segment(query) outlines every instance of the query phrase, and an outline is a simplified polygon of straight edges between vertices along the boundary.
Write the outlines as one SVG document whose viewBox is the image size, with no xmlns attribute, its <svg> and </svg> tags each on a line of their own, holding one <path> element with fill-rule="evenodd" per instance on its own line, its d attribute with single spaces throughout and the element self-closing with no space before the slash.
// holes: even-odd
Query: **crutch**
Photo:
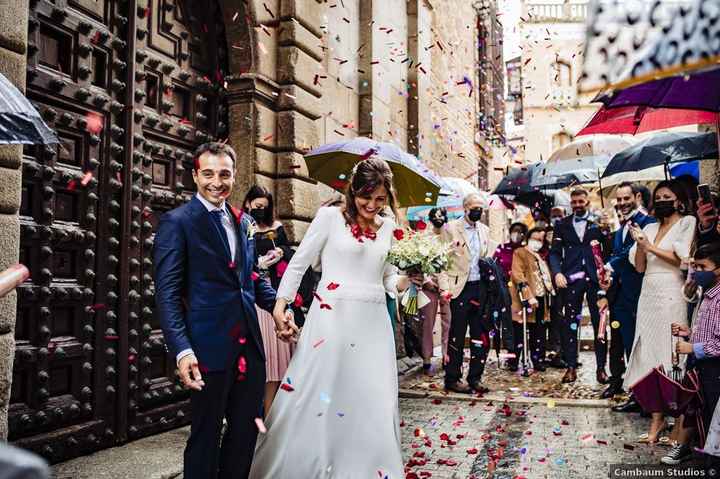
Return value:
<svg viewBox="0 0 720 479">
<path fill-rule="evenodd" d="M 526 285 L 522 284 L 518 286 L 518 292 L 522 308 L 523 330 L 523 349 L 522 376 L 525 377 L 529 376 L 529 371 L 532 365 L 530 361 L 528 343 L 527 318 L 527 307 L 526 307 L 522 292 L 525 286 Z"/>
</svg>

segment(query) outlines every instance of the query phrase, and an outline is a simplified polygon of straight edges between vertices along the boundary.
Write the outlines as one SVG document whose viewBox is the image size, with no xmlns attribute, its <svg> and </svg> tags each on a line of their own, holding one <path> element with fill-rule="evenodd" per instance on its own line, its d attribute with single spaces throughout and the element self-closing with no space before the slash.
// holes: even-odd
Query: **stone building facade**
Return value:
<svg viewBox="0 0 720 479">
<path fill-rule="evenodd" d="M 394 142 L 416 154 L 441 175 L 459 176 L 477 183 L 480 164 L 491 160 L 492 151 L 479 122 L 478 27 L 484 14 L 480 4 L 450 0 L 221 0 L 198 2 L 178 0 L 0 0 L 0 71 L 24 91 L 62 140 L 59 147 L 1 147 L 0 157 L 0 271 L 19 260 L 30 266 L 32 279 L 0 301 L 0 436 L 57 461 L 187 423 L 188 398 L 174 377 L 174 363 L 164 355 L 162 336 L 153 314 L 152 231 L 160 214 L 192 196 L 188 162 L 193 146 L 209 139 L 226 139 L 238 152 L 236 189 L 231 200 L 238 203 L 251 183 L 263 184 L 276 194 L 277 213 L 293 240 L 300 240 L 321 201 L 332 191 L 310 179 L 302 155 L 316 145 L 363 135 Z"/>
</svg>

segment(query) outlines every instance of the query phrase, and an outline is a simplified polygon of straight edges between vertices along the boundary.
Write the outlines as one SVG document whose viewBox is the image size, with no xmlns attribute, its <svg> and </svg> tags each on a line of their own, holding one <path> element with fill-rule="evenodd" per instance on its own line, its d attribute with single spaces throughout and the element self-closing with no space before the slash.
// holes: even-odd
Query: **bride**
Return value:
<svg viewBox="0 0 720 479">
<path fill-rule="evenodd" d="M 259 435 L 250 475 L 252 479 L 315 478 L 363 478 L 374 477 L 396 479 L 404 478 L 401 452 L 398 405 L 398 388 L 393 331 L 386 306 L 385 291 L 405 290 L 410 280 L 384 262 L 393 238 L 394 222 L 381 214 L 386 205 L 395 211 L 395 197 L 390 169 L 385 161 L 370 157 L 357 164 L 350 179 L 344 208 L 328 207 L 320 209 L 288 266 L 279 286 L 274 314 L 278 336 L 285 339 L 295 338 L 297 327 L 283 315 L 287 305 L 295 296 L 304 272 L 319 256 L 322 266 L 322 278 L 294 354 L 279 391 L 265 419 L 267 433 Z"/>
</svg>

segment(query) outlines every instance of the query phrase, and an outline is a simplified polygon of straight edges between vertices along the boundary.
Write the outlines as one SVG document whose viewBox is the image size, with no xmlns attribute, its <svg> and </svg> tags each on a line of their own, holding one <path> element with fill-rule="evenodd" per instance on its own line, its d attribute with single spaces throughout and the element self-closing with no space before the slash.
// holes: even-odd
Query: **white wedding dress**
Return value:
<svg viewBox="0 0 720 479">
<path fill-rule="evenodd" d="M 285 377 L 265 420 L 267 433 L 259 435 L 250 475 L 251 479 L 380 478 L 400 479 L 404 477 L 401 453 L 398 404 L 398 385 L 393 332 L 386 304 L 385 291 L 394 291 L 397 280 L 396 270 L 384 262 L 393 238 L 393 221 L 385 219 L 374 241 L 364 237 L 362 244 L 353 236 L 339 208 L 321 208 L 288 266 L 278 289 L 278 298 L 294 298 L 303 274 L 319 255 L 322 266 L 322 278 Z"/>
</svg>

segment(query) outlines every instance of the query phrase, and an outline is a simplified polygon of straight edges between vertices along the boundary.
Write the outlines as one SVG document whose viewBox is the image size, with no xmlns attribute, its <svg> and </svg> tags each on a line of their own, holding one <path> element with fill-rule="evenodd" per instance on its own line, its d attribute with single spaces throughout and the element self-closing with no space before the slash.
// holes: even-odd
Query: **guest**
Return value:
<svg viewBox="0 0 720 479">
<path fill-rule="evenodd" d="M 447 364 L 449 358 L 447 352 L 451 315 L 449 299 L 449 287 L 447 277 L 445 273 L 426 276 L 422 291 L 431 301 L 419 311 L 423 319 L 422 346 L 423 370 L 428 374 L 432 374 L 431 361 L 433 355 L 434 341 L 433 333 L 438 311 L 440 311 L 441 321 L 441 341 L 442 361 L 443 365 Z M 448 221 L 446 208 L 432 208 L 429 213 L 429 219 L 432 225 L 431 235 L 435 235 L 438 240 L 442 242 L 443 230 Z"/>
<path fill-rule="evenodd" d="M 659 365 L 664 365 L 666 371 L 671 370 L 670 358 L 672 354 L 668 333 L 673 322 L 687 326 L 687 307 L 681 293 L 684 278 L 680 268 L 681 262 L 688 259 L 695 235 L 696 219 L 689 215 L 688 197 L 684 187 L 675 180 L 661 181 L 656 187 L 653 194 L 653 214 L 659 222 L 646 225 L 642 230 L 634 225 L 630 227 L 630 233 L 636 242 L 630 250 L 628 258 L 638 272 L 644 274 L 638 305 L 635 335 L 624 381 L 624 388 L 630 388 L 650 371 Z M 662 411 L 646 411 L 652 413 L 652 420 L 649 432 L 642 442 L 655 443 L 666 426 Z"/>
<path fill-rule="evenodd" d="M 697 250 L 694 256 L 695 271 L 692 275 L 692 281 L 701 288 L 702 298 L 692 325 L 692 331 L 687 325 L 680 323 L 672 323 L 672 335 L 683 337 L 689 336 L 689 342 L 679 340 L 676 346 L 677 354 L 691 355 L 700 380 L 703 402 L 702 416 L 705 429 L 709 431 L 704 450 L 711 454 L 717 454 L 720 450 L 720 430 L 713 418 L 720 396 L 720 317 L 720 281 L 717 274 L 720 269 L 720 243 L 704 245 Z M 687 434 L 661 461 L 665 464 L 677 464 L 689 458 L 692 453 L 689 444 L 689 438 Z M 705 438 L 700 438 L 702 444 Z M 692 296 L 698 297 L 697 293 Z"/>
<path fill-rule="evenodd" d="M 546 316 L 549 311 L 548 307 L 550 298 L 554 293 L 550 271 L 546 262 L 538 253 L 543 245 L 546 233 L 544 228 L 534 228 L 528 232 L 527 246 L 515 250 L 512 262 L 511 283 L 513 321 L 516 350 L 516 357 L 510 364 L 512 370 L 517 370 L 517 363 L 522 354 L 523 358 L 527 353 L 520 345 L 524 345 L 523 332 L 523 310 L 525 311 L 529 339 L 530 357 L 534 369 L 538 371 L 545 371 Z"/>
<path fill-rule="evenodd" d="M 654 223 L 655 219 L 644 214 L 639 210 L 641 203 L 641 192 L 634 183 L 624 182 L 618 186 L 615 193 L 616 201 L 615 207 L 622 226 L 613 234 L 612 250 L 607 266 L 611 273 L 611 283 L 601 285 L 604 289 L 599 291 L 598 307 L 602 310 L 609 307 L 611 328 L 610 339 L 610 369 L 611 375 L 608 388 L 603 392 L 601 397 L 607 399 L 623 392 L 622 385 L 622 377 L 625 372 L 626 359 L 630 354 L 634 337 L 638 302 L 643 274 L 635 270 L 628 258 L 630 248 L 636 243 L 629 233 L 631 225 L 636 225 L 643 229 L 647 224 Z M 639 406 L 632 396 L 627 402 L 612 409 L 617 412 L 639 412 Z M 606 296 L 605 289 L 610 289 L 609 294 L 610 302 Z"/>
<path fill-rule="evenodd" d="M 483 201 L 478 194 L 472 193 L 464 197 L 463 204 L 465 214 L 463 218 L 450 222 L 443 232 L 444 239 L 451 244 L 453 251 L 450 268 L 447 273 L 451 295 L 451 316 L 450 335 L 448 347 L 449 362 L 446 368 L 445 389 L 459 393 L 486 392 L 487 388 L 482 384 L 482 377 L 489 348 L 489 328 L 482 320 L 482 306 L 485 301 L 487 285 L 480 281 L 481 277 L 479 263 L 480 258 L 487 256 L 489 249 L 489 228 L 480 222 L 483 212 Z M 471 354 L 467 384 L 461 383 L 461 378 L 465 344 L 465 336 L 469 325 L 471 340 Z"/>
<path fill-rule="evenodd" d="M 551 297 L 550 304 L 550 321 L 548 335 L 548 356 L 549 360 L 547 364 L 550 368 L 567 369 L 567 364 L 563 361 L 561 334 L 561 330 L 563 326 L 563 308 L 561 295 L 557 294 Z M 556 226 L 565 216 L 565 208 L 559 205 L 551 207 L 550 216 L 550 225 L 547 229 L 545 244 L 539 253 L 549 265 L 550 244 L 552 245 L 554 230 Z"/>
<path fill-rule="evenodd" d="M 720 242 L 720 225 L 718 221 L 718 199 L 716 195 L 713 202 L 706 203 L 700 198 L 697 203 L 698 227 L 698 246 L 710 243 Z"/>
<path fill-rule="evenodd" d="M 246 195 L 243 203 L 245 212 L 251 215 L 256 223 L 255 241 L 260 274 L 268 279 L 276 291 L 286 266 L 293 253 L 281 222 L 275 220 L 273 196 L 267 189 L 261 186 L 256 185 L 251 187 Z M 264 401 L 264 412 L 268 412 L 290 361 L 292 353 L 290 343 L 279 340 L 275 332 L 275 323 L 271 314 L 261 309 L 256 306 L 266 359 L 266 377 Z M 297 308 L 294 313 L 298 314 Z"/>
<path fill-rule="evenodd" d="M 578 354 L 577 345 L 579 324 L 581 319 L 583 300 L 587 298 L 594 334 L 594 342 L 596 361 L 596 380 L 603 385 L 609 380 L 605 370 L 607 348 L 604 342 L 598 340 L 599 314 L 597 303 L 598 279 L 591 244 L 594 239 L 602 245 L 605 241 L 601 227 L 590 218 L 588 210 L 588 192 L 580 187 L 571 192 L 571 204 L 574 214 L 565 218 L 557 223 L 554 229 L 554 234 L 549 261 L 564 309 L 563 323 L 560 329 L 563 354 L 568 368 L 562 379 L 562 383 L 571 383 L 577 379 Z"/>
<path fill-rule="evenodd" d="M 511 225 L 509 231 L 509 241 L 497 247 L 493 255 L 496 261 L 502 268 L 506 275 L 506 276 L 510 277 L 512 268 L 513 252 L 522 246 L 526 235 L 528 231 L 528 227 L 524 223 L 516 222 Z"/>
</svg>

